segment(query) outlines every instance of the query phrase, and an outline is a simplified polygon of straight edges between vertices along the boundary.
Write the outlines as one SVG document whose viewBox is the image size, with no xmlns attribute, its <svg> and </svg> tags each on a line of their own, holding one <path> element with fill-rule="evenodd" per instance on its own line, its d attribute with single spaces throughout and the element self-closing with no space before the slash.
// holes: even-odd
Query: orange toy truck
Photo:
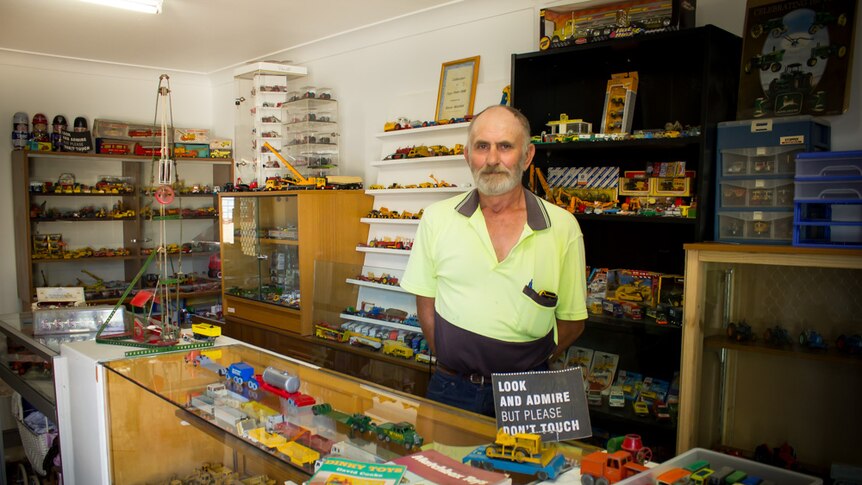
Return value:
<svg viewBox="0 0 862 485">
<path fill-rule="evenodd" d="M 621 450 L 613 453 L 607 453 L 600 451 L 594 452 L 582 458 L 581 465 L 581 482 L 585 485 L 593 485 L 599 483 L 615 483 L 648 469 L 634 461 L 631 454 L 627 451 Z"/>
</svg>

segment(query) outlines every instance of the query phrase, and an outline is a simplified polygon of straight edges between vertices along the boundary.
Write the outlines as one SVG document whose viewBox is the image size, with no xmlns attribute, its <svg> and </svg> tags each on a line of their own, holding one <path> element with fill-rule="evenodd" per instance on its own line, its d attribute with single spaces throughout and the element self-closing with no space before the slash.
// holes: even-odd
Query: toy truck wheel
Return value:
<svg viewBox="0 0 862 485">
<path fill-rule="evenodd" d="M 495 470 L 494 469 L 493 463 L 489 461 L 486 461 L 481 464 L 484 469 L 491 471 Z"/>
<path fill-rule="evenodd" d="M 523 463 L 527 456 L 527 455 L 523 449 L 519 449 L 514 452 L 514 457 L 515 461 L 519 463 Z"/>
<path fill-rule="evenodd" d="M 596 480 L 596 485 L 609 485 L 609 481 L 605 477 L 601 477 Z"/>
<path fill-rule="evenodd" d="M 259 384 L 254 380 L 249 380 L 248 382 L 248 386 L 250 390 L 255 391 L 259 389 Z"/>
<path fill-rule="evenodd" d="M 590 475 L 582 475 L 580 479 L 582 484 L 583 485 L 595 485 L 595 477 L 594 477 Z"/>
<path fill-rule="evenodd" d="M 377 435 L 378 440 L 380 441 L 384 441 L 386 437 L 383 433 L 381 433 Z"/>
<path fill-rule="evenodd" d="M 543 471 L 539 471 L 536 475 L 539 480 L 540 481 L 544 481 L 548 479 L 549 477 L 548 473 L 546 471 L 542 470 Z"/>
</svg>

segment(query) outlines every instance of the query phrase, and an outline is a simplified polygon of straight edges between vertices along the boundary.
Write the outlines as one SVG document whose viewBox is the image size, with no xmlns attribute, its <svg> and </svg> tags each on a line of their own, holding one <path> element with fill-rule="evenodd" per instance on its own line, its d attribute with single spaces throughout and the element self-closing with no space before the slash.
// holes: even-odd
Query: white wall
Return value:
<svg viewBox="0 0 862 485">
<path fill-rule="evenodd" d="M 28 220 L 13 220 L 11 185 L 11 122 L 13 114 L 19 111 L 25 112 L 31 117 L 36 113 L 44 113 L 50 122 L 56 114 L 63 114 L 71 125 L 75 117 L 84 116 L 92 130 L 94 119 L 109 119 L 148 123 L 154 122 L 159 76 L 165 72 L 19 54 L 0 51 L 0 76 L 3 92 L 0 96 L 0 118 L 5 134 L 0 135 L 0 270 L 0 314 L 18 311 L 16 286 L 13 231 L 22 229 Z M 208 77 L 166 72 L 170 76 L 174 121 L 176 126 L 205 127 L 212 125 L 211 85 Z"/>
<path fill-rule="evenodd" d="M 270 56 L 275 60 L 289 59 L 310 69 L 304 84 L 332 87 L 339 102 L 343 174 L 360 175 L 373 182 L 377 172 L 367 164 L 380 156 L 381 145 L 374 135 L 382 131 L 384 122 L 400 116 L 423 120 L 433 118 L 441 63 L 475 55 L 481 56 L 476 110 L 499 102 L 501 88 L 509 83 L 511 54 L 537 50 L 538 25 L 537 8 L 546 5 L 574 3 L 570 0 L 551 2 L 535 0 L 469 0 L 348 34 Z M 159 72 L 5 53 L 0 52 L 0 78 L 9 91 L 0 97 L 0 120 L 10 120 L 15 111 L 43 112 L 51 118 L 59 112 L 71 120 L 80 114 L 90 121 L 98 117 L 151 123 L 155 105 L 155 90 Z M 233 137 L 236 90 L 231 67 L 206 77 L 172 74 L 175 125 L 211 128 L 216 136 Z M 857 149 L 862 138 L 862 95 L 861 35 L 855 40 L 851 105 L 847 114 L 831 118 L 834 150 Z M 697 11 L 698 26 L 711 23 L 741 36 L 743 29 L 746 0 L 698 0 Z M 0 234 L 0 267 L 9 269 L 0 274 L 0 312 L 16 311 L 12 231 L 2 230 Z M 9 158 L 10 138 L 3 135 L 0 139 L 0 228 L 12 228 Z"/>
</svg>

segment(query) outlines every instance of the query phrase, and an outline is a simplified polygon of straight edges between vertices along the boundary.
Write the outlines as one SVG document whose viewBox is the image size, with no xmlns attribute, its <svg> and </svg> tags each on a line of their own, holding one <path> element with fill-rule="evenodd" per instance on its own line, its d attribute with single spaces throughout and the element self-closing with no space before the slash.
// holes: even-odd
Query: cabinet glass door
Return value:
<svg viewBox="0 0 862 485">
<path fill-rule="evenodd" d="M 293 195 L 249 195 L 245 196 L 222 196 L 221 201 L 223 249 L 222 269 L 225 293 L 231 295 L 295 309 L 300 309 L 297 196 Z"/>
</svg>

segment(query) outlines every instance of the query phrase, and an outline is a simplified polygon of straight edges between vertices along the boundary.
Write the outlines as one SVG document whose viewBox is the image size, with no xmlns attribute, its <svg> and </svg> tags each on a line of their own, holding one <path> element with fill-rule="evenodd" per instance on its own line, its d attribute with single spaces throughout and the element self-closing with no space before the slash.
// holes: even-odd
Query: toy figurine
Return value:
<svg viewBox="0 0 862 485">
<path fill-rule="evenodd" d="M 30 141 L 37 142 L 49 142 L 50 140 L 48 132 L 48 124 L 47 117 L 41 113 L 34 114 L 32 125 L 32 131 L 30 137 Z"/>
<path fill-rule="evenodd" d="M 27 114 L 23 112 L 16 112 L 13 116 L 12 147 L 16 150 L 26 149 L 29 136 L 29 118 Z"/>
<path fill-rule="evenodd" d="M 68 124 L 66 118 L 62 115 L 56 115 L 53 120 L 50 139 L 52 146 L 52 151 L 62 151 L 63 142 L 62 141 L 62 133 L 68 129 Z"/>
<path fill-rule="evenodd" d="M 755 339 L 750 325 L 744 322 L 736 323 L 731 322 L 727 328 L 727 333 L 728 337 L 739 342 L 752 341 Z"/>
<path fill-rule="evenodd" d="M 816 330 L 803 330 L 799 336 L 799 343 L 811 350 L 825 350 L 827 346 L 822 336 Z"/>
</svg>

